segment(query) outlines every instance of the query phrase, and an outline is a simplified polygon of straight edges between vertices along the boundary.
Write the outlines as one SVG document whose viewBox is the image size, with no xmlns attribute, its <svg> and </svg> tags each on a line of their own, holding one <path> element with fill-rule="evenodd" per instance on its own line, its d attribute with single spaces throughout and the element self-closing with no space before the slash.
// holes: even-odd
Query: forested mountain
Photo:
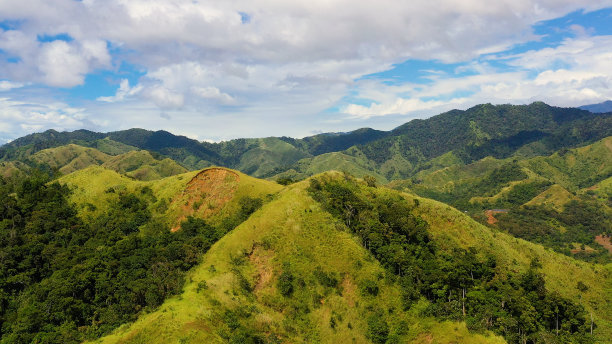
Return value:
<svg viewBox="0 0 612 344">
<path fill-rule="evenodd" d="M 578 108 L 585 110 L 595 113 L 601 113 L 612 112 L 612 100 L 608 100 L 601 103 L 588 105 L 581 106 Z"/>
<path fill-rule="evenodd" d="M 0 343 L 348 343 L 612 343 L 612 115 L 534 104 L 523 106 L 483 104 L 464 111 L 452 111 L 424 120 L 415 120 L 388 132 L 364 129 L 348 133 L 323 134 L 301 139 L 282 138 L 240 139 L 215 144 L 203 143 L 163 131 L 153 132 L 140 129 L 109 133 L 49 131 L 20 138 L 0 148 Z"/>
<path fill-rule="evenodd" d="M 391 182 L 389 186 L 401 190 L 406 190 L 447 203 L 469 213 L 481 222 L 506 231 L 516 236 L 543 244 L 560 252 L 587 260 L 612 261 L 612 256 L 606 244 L 612 231 L 612 190 L 610 186 L 612 179 L 612 137 L 608 137 L 593 144 L 575 149 L 563 149 L 551 155 L 522 159 L 514 157 L 499 159 L 488 157 L 470 164 L 456 164 L 442 168 L 421 171 L 409 180 Z M 502 211 L 491 211 L 498 208 Z"/>
<path fill-rule="evenodd" d="M 594 142 L 612 134 L 612 113 L 596 114 L 581 109 L 552 107 L 540 102 L 522 106 L 482 104 L 464 111 L 455 110 L 424 120 L 413 120 L 389 132 L 378 131 L 366 128 L 347 133 L 322 134 L 301 139 L 286 138 L 240 139 L 217 143 L 200 142 L 163 131 L 154 132 L 138 129 L 107 133 L 96 133 L 89 131 L 59 132 L 52 130 L 27 136 L 0 147 L 0 160 L 23 160 L 40 150 L 72 143 L 98 149 L 105 153 L 124 152 L 134 148 L 148 150 L 169 157 L 188 169 L 193 170 L 215 165 L 238 169 L 253 176 L 267 178 L 275 176 L 298 179 L 328 170 L 329 165 L 343 164 L 346 170 L 357 175 L 374 174 L 382 181 L 408 178 L 421 170 L 431 168 L 432 164 L 469 163 L 488 156 L 503 158 L 514 155 L 525 156 L 548 155 L 561 148 L 570 148 Z"/>
</svg>

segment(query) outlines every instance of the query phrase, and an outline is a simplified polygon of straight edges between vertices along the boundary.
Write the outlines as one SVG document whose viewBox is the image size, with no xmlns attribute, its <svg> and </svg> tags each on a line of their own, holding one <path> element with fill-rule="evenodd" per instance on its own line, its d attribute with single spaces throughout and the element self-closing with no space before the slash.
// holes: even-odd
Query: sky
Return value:
<svg viewBox="0 0 612 344">
<path fill-rule="evenodd" d="M 219 141 L 242 137 L 290 136 L 302 137 L 324 132 L 342 132 L 364 127 L 387 130 L 416 118 L 426 118 L 451 109 L 466 109 L 479 103 L 526 104 L 537 101 L 564 107 L 598 103 L 612 98 L 612 0 L 499 0 L 411 0 L 315 0 L 303 1 L 267 0 L 0 0 L 0 144 L 36 131 L 86 129 L 105 132 L 137 127 L 153 130 L 165 130 L 202 141 Z"/>
</svg>

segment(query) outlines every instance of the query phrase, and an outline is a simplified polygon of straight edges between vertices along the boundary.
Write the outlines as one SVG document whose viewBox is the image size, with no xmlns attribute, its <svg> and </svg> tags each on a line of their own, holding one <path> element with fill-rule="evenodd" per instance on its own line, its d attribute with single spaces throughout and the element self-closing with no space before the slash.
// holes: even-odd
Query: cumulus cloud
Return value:
<svg viewBox="0 0 612 344">
<path fill-rule="evenodd" d="M 133 116 L 137 111 L 145 111 L 149 119 L 163 120 L 159 114 L 172 114 L 173 123 L 183 116 L 186 123 L 193 123 L 195 117 L 221 114 L 254 118 L 252 123 L 261 122 L 262 116 L 275 116 L 276 120 L 317 114 L 342 102 L 349 93 L 373 100 L 372 105 L 350 104 L 343 108 L 346 113 L 361 119 L 397 113 L 419 112 L 432 114 L 448 106 L 458 106 L 480 101 L 508 100 L 518 102 L 537 96 L 570 102 L 606 96 L 605 86 L 609 76 L 603 55 L 592 61 L 600 70 L 578 67 L 590 63 L 576 56 L 583 50 L 594 57 L 598 45 L 603 53 L 610 42 L 594 42 L 587 27 L 572 26 L 577 40 L 565 42 L 561 47 L 513 56 L 495 55 L 517 69 L 511 73 L 499 71 L 483 62 L 470 66 L 476 75 L 458 80 L 443 74 L 431 74 L 432 84 L 391 86 L 375 81 L 359 80 L 362 76 L 390 69 L 395 64 L 409 59 L 436 60 L 444 62 L 466 62 L 485 54 L 498 54 L 515 44 L 540 39 L 533 32 L 533 23 L 558 17 L 579 9 L 592 10 L 612 6 L 611 0 L 517 0 L 497 1 L 473 0 L 409 1 L 381 0 L 376 2 L 347 0 L 321 0 L 294 2 L 267 0 L 194 1 L 190 0 L 25 0 L 21 1 L 0 1 L 0 20 L 16 23 L 13 27 L 0 29 L 0 78 L 15 83 L 30 83 L 61 87 L 81 85 L 89 74 L 97 70 L 117 71 L 126 62 L 145 72 L 132 86 L 126 79 L 120 83 L 115 95 L 96 98 L 102 105 Z M 555 74 L 544 74 L 560 55 L 567 73 L 554 68 Z M 101 110 L 98 121 L 109 121 L 109 115 Z M 529 77 L 539 73 L 537 82 Z M 571 94 L 570 85 L 579 87 Z M 460 92 L 473 94 L 469 99 Z M 553 90 L 564 96 L 554 97 Z M 303 127 L 303 132 L 316 129 Z"/>
<path fill-rule="evenodd" d="M 14 138 L 25 135 L 34 131 L 39 131 L 47 129 L 68 130 L 76 130 L 84 127 L 95 128 L 96 126 L 89 118 L 86 110 L 81 108 L 75 108 L 63 103 L 47 103 L 27 102 L 6 98 L 0 98 L 0 141 L 6 142 Z"/>
<path fill-rule="evenodd" d="M 5 80 L 1 81 L 0 82 L 0 91 L 6 91 L 18 88 L 25 86 L 25 84 L 23 83 L 18 83 Z"/>
<path fill-rule="evenodd" d="M 603 101 L 612 98 L 612 51 L 612 36 L 580 36 L 573 39 L 567 39 L 557 47 L 530 51 L 515 55 L 494 57 L 513 67 L 517 71 L 507 72 L 492 68 L 475 68 L 480 72 L 475 75 L 458 77 L 453 75 L 447 75 L 432 77 L 433 83 L 426 85 L 405 84 L 398 86 L 388 86 L 379 81 L 368 81 L 361 84 L 359 96 L 376 101 L 369 106 L 350 104 L 344 107 L 344 112 L 355 117 L 368 117 L 395 114 L 408 114 L 418 111 L 428 115 L 435 114 L 432 110 L 450 109 L 459 106 L 467 107 L 482 102 L 505 103 L 526 103 L 536 100 L 540 100 L 563 106 L 575 106 Z M 444 101 L 422 101 L 430 98 L 448 99 Z M 469 97 L 452 97 L 464 93 L 470 93 Z M 397 94 L 405 95 L 398 99 Z M 561 65 L 565 68 L 554 67 Z"/>
<path fill-rule="evenodd" d="M 128 79 L 122 79 L 119 87 L 116 92 L 115 96 L 101 97 L 96 98 L 98 101 L 109 102 L 117 102 L 122 101 L 128 97 L 136 95 L 141 92 L 143 88 L 140 84 L 134 87 L 130 87 Z"/>
<path fill-rule="evenodd" d="M 282 2 L 266 0 L 235 1 L 147 0 L 126 0 L 88 1 L 58 0 L 51 2 L 43 0 L 0 3 L 0 19 L 23 21 L 19 27 L 0 40 L 9 40 L 19 56 L 42 54 L 42 50 L 59 55 L 59 61 L 69 61 L 73 54 L 62 42 L 49 46 L 35 42 L 37 35 L 67 34 L 76 41 L 71 48 L 81 47 L 86 62 L 97 59 L 105 65 L 107 51 L 100 46 L 89 50 L 86 42 L 105 42 L 134 52 L 123 57 L 151 70 L 186 61 L 198 61 L 205 64 L 223 62 L 241 65 L 309 63 L 329 60 L 338 61 L 369 60 L 377 68 L 410 58 L 462 61 L 486 52 L 500 51 L 512 44 L 532 38 L 531 25 L 537 21 L 556 17 L 580 8 L 594 9 L 611 5 L 610 1 L 598 0 L 577 3 L 572 0 L 521 0 L 492 2 L 481 0 L 460 1 L 445 0 L 434 3 L 424 0 L 405 2 L 386 0 L 374 2 L 344 0 L 300 2 Z M 50 71 L 43 81 L 55 85 L 58 71 Z M 91 70 L 94 66 L 77 60 L 80 71 Z M 7 36 L 28 36 L 27 40 L 14 41 Z"/>
</svg>

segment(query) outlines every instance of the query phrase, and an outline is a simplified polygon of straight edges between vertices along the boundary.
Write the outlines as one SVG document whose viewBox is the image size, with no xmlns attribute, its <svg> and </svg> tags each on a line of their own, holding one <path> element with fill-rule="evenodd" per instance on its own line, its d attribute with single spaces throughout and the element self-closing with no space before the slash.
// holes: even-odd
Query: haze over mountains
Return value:
<svg viewBox="0 0 612 344">
<path fill-rule="evenodd" d="M 608 100 L 601 103 L 588 105 L 581 106 L 578 108 L 585 110 L 595 113 L 602 113 L 611 112 L 612 110 L 612 100 Z"/>
</svg>

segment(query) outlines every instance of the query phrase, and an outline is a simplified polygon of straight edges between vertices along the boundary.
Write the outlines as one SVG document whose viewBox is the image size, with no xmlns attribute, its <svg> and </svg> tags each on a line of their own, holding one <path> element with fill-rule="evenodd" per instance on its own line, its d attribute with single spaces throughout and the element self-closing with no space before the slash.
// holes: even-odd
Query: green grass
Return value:
<svg viewBox="0 0 612 344">
<path fill-rule="evenodd" d="M 93 147 L 104 153 L 111 155 L 118 155 L 126 153 L 134 150 L 138 150 L 138 148 L 120 142 L 114 141 L 107 137 L 108 138 L 101 139 L 94 142 Z"/>
<path fill-rule="evenodd" d="M 150 152 L 142 150 L 128 150 L 127 152 L 113 156 L 102 152 L 96 149 L 73 144 L 69 144 L 62 146 L 43 150 L 36 153 L 31 156 L 31 160 L 40 164 L 47 164 L 52 168 L 56 168 L 63 174 L 69 174 L 76 171 L 81 170 L 93 165 L 97 165 L 105 167 L 139 180 L 154 180 L 187 172 L 187 169 L 170 159 L 157 160 L 152 156 Z M 110 140 L 98 140 L 105 145 L 111 145 Z M 114 152 L 125 150 L 128 148 L 119 148 Z"/>
<path fill-rule="evenodd" d="M 233 167 L 250 175 L 257 177 L 271 176 L 277 168 L 283 168 L 291 165 L 301 159 L 308 157 L 309 155 L 290 144 L 280 139 L 271 137 L 272 138 L 253 139 L 249 140 L 256 146 L 250 149 L 240 156 L 240 160 L 238 164 Z"/>
<path fill-rule="evenodd" d="M 528 205 L 543 205 L 554 209 L 560 212 L 564 210 L 564 205 L 570 201 L 577 198 L 573 194 L 568 191 L 558 184 L 554 184 L 534 198 L 525 204 Z"/>
<path fill-rule="evenodd" d="M 190 273 L 183 294 L 169 300 L 157 311 L 143 316 L 135 323 L 122 327 L 97 343 L 172 343 L 182 340 L 187 343 L 208 342 L 224 342 L 232 334 L 224 317 L 227 310 L 252 314 L 239 316 L 240 327 L 264 334 L 275 333 L 283 342 L 302 343 L 368 343 L 366 318 L 380 310 L 389 323 L 390 334 L 402 342 L 417 343 L 427 340 L 437 343 L 452 343 L 458 340 L 464 343 L 503 343 L 502 338 L 469 333 L 462 323 L 442 322 L 420 316 L 419 307 L 414 307 L 411 312 L 402 312 L 399 289 L 372 256 L 338 223 L 307 195 L 304 189 L 307 183 L 298 183 L 284 189 L 276 198 L 254 214 L 244 223 L 217 242 L 204 257 L 202 263 Z M 284 271 L 289 271 L 295 276 L 293 294 L 289 297 L 281 296 L 277 286 L 278 277 Z M 318 266 L 338 279 L 338 287 L 327 287 L 318 282 L 314 272 Z M 380 289 L 377 297 L 364 295 L 361 288 L 365 280 L 373 280 Z M 242 291 L 236 271 L 253 287 L 253 293 Z M 336 328 L 329 326 L 333 316 Z"/>
<path fill-rule="evenodd" d="M 611 176 L 612 174 L 612 137 L 608 137 L 591 145 L 575 149 L 561 151 L 547 157 L 539 157 L 523 161 L 521 164 L 539 175 L 552 181 L 562 186 L 570 191 L 576 191 L 581 188 L 589 187 Z"/>
<path fill-rule="evenodd" d="M 110 156 L 95 149 L 81 146 L 74 144 L 69 144 L 64 146 L 42 150 L 32 155 L 31 159 L 37 163 L 46 164 L 53 168 L 57 168 L 62 174 L 68 174 L 92 165 L 99 165 L 109 160 Z"/>
<path fill-rule="evenodd" d="M 386 183 L 387 179 L 381 174 L 377 172 L 374 164 L 357 156 L 353 156 L 340 152 L 333 152 L 319 155 L 315 157 L 300 160 L 292 170 L 282 173 L 274 177 L 274 179 L 282 177 L 290 177 L 296 179 L 302 179 L 331 170 L 336 170 L 345 171 L 359 177 L 369 175 L 374 177 L 381 183 Z"/>
<path fill-rule="evenodd" d="M 462 322 L 443 322 L 420 315 L 428 303 L 422 300 L 407 312 L 402 312 L 400 289 L 380 265 L 346 229 L 307 195 L 308 180 L 285 187 L 237 173 L 239 177 L 231 200 L 208 220 L 214 222 L 237 211 L 240 197 L 246 196 L 267 198 L 268 202 L 246 221 L 223 237 L 204 256 L 201 263 L 188 274 L 183 293 L 168 300 L 155 312 L 141 315 L 135 323 L 125 325 L 95 343 L 208 343 L 225 342 L 241 330 L 263 336 L 274 334 L 283 342 L 308 343 L 369 343 L 367 318 L 380 312 L 389 324 L 390 336 L 406 343 L 504 343 L 503 338 L 469 332 Z M 452 207 L 436 201 L 405 193 L 403 197 L 420 199 L 419 214 L 430 224 L 429 231 L 442 250 L 475 247 L 481 255 L 494 254 L 501 268 L 516 272 L 525 272 L 534 257 L 540 260 L 548 288 L 583 305 L 593 316 L 597 325 L 595 333 L 600 343 L 609 343 L 612 336 L 612 263 L 606 266 L 579 261 L 483 226 Z M 193 172 L 149 182 L 136 181 L 99 167 L 91 167 L 60 179 L 76 188 L 73 198 L 77 204 L 94 201 L 98 205 L 105 198 L 114 196 L 104 191 L 110 186 L 134 190 L 149 186 L 158 200 L 180 198 L 186 185 L 199 172 Z M 284 270 L 294 275 L 292 294 L 289 298 L 280 294 L 277 281 Z M 318 266 L 338 279 L 337 287 L 327 287 L 318 282 L 315 271 Z M 367 280 L 374 281 L 379 289 L 377 297 L 364 294 L 361 287 Z M 587 292 L 581 292 L 575 287 L 578 280 L 589 286 Z M 377 194 L 398 192 L 385 188 L 377 188 Z M 171 206 L 165 216 L 177 216 L 176 209 Z M 228 312 L 236 315 L 237 322 L 228 321 Z M 339 179 L 342 173 L 330 173 Z"/>
<path fill-rule="evenodd" d="M 421 202 L 421 214 L 430 225 L 430 231 L 441 246 L 449 248 L 458 245 L 463 248 L 474 247 L 481 253 L 490 253 L 496 256 L 500 265 L 504 266 L 508 269 L 516 272 L 525 271 L 533 258 L 538 258 L 542 264 L 542 269 L 549 289 L 559 292 L 562 296 L 578 302 L 591 312 L 598 326 L 595 332 L 599 343 L 611 343 L 612 333 L 612 264 L 602 265 L 580 261 L 527 241 L 515 238 L 508 234 L 485 227 L 459 211 L 445 204 L 432 200 L 406 194 L 410 198 L 418 198 Z M 578 281 L 585 283 L 589 288 L 587 292 L 582 293 L 575 287 Z"/>
</svg>

